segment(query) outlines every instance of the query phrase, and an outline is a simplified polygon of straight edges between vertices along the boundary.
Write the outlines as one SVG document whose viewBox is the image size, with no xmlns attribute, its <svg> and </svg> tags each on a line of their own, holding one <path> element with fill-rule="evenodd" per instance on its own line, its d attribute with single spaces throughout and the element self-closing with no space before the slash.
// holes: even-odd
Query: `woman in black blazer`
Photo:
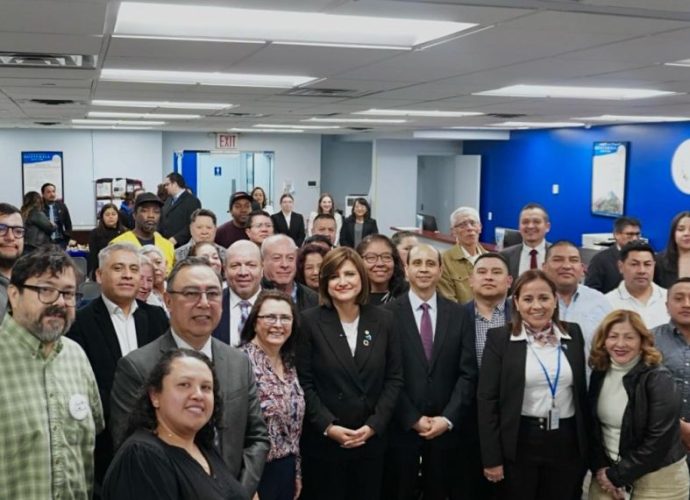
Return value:
<svg viewBox="0 0 690 500">
<path fill-rule="evenodd" d="M 558 305 L 555 286 L 541 270 L 530 270 L 522 274 L 514 286 L 512 322 L 504 327 L 489 330 L 481 365 L 477 398 L 480 443 L 485 477 L 491 482 L 501 482 L 501 497 L 508 499 L 537 499 L 572 498 L 581 488 L 587 454 L 588 417 L 585 372 L 584 341 L 579 325 L 558 321 Z"/>
<path fill-rule="evenodd" d="M 346 218 L 341 229 L 339 242 L 341 246 L 356 248 L 362 239 L 368 235 L 378 233 L 378 227 L 375 219 L 371 218 L 371 211 L 370 206 L 365 198 L 361 197 L 355 200 L 352 209 L 351 215 Z M 358 235 L 357 229 L 361 229 L 361 234 Z"/>
<path fill-rule="evenodd" d="M 297 350 L 297 367 L 299 379 L 305 394 L 306 412 L 301 445 L 303 480 L 302 500 L 321 500 L 380 499 L 385 447 L 385 431 L 393 413 L 399 392 L 403 384 L 400 346 L 395 333 L 392 314 L 385 309 L 367 305 L 368 279 L 362 260 L 353 249 L 342 247 L 327 253 L 320 271 L 320 298 L 322 305 L 302 313 L 302 340 Z"/>
<path fill-rule="evenodd" d="M 666 248 L 656 256 L 656 264 L 654 272 L 654 282 L 660 286 L 667 289 L 676 282 L 679 277 L 686 277 L 690 276 L 690 211 L 684 211 L 677 214 L 672 220 L 669 237 Z"/>
<path fill-rule="evenodd" d="M 293 211 L 294 203 L 294 199 L 292 195 L 288 193 L 284 193 L 280 199 L 281 210 L 271 216 L 274 226 L 274 234 L 285 234 L 291 237 L 297 246 L 300 247 L 305 239 L 305 225 L 303 215 Z M 287 220 L 288 215 L 290 219 L 289 224 Z"/>
</svg>

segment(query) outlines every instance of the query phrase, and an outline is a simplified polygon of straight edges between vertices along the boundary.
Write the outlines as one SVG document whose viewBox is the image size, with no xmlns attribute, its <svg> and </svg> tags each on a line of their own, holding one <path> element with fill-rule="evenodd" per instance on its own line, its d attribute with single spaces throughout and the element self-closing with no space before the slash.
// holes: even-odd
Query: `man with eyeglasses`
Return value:
<svg viewBox="0 0 690 500">
<path fill-rule="evenodd" d="M 459 207 L 451 214 L 450 219 L 453 234 L 456 240 L 456 245 L 444 252 L 442 258 L 442 274 L 438 286 L 439 292 L 447 298 L 462 304 L 469 302 L 474 298 L 469 281 L 476 259 L 487 251 L 478 243 L 482 228 L 478 211 L 470 207 Z"/>
<path fill-rule="evenodd" d="M 260 248 L 264 240 L 268 237 L 274 234 L 274 227 L 273 222 L 269 214 L 264 211 L 259 210 L 251 213 L 250 214 L 247 221 L 246 233 L 250 241 L 254 243 Z"/>
<path fill-rule="evenodd" d="M 617 288 L 623 278 L 619 270 L 618 264 L 620 259 L 620 249 L 628 242 L 639 239 L 641 235 L 641 224 L 638 219 L 630 217 L 620 217 L 614 221 L 613 234 L 615 243 L 608 248 L 596 254 L 591 260 L 587 270 L 585 284 L 589 287 L 599 291 L 605 294 Z"/>
<path fill-rule="evenodd" d="M 318 305 L 318 295 L 306 286 L 295 281 L 297 253 L 298 249 L 293 239 L 285 234 L 278 234 L 266 238 L 261 247 L 261 251 L 263 266 L 263 279 L 261 285 L 263 289 L 277 289 L 291 296 L 294 304 L 301 311 Z"/>
<path fill-rule="evenodd" d="M 0 322 L 5 314 L 8 302 L 7 290 L 10 280 L 12 268 L 17 260 L 23 254 L 25 231 L 20 211 L 17 207 L 7 203 L 0 203 Z"/>
<path fill-rule="evenodd" d="M 164 333 L 168 328 L 168 318 L 163 308 L 136 300 L 140 278 L 140 256 L 136 246 L 126 243 L 116 243 L 108 246 L 101 250 L 98 256 L 99 266 L 96 272 L 96 278 L 101 287 L 101 296 L 76 312 L 76 319 L 67 336 L 78 343 L 84 349 L 94 371 L 104 409 L 106 427 L 110 424 L 109 403 L 115 369 L 119 359 L 130 352 L 149 343 Z M 97 494 L 113 455 L 113 448 L 110 434 L 107 430 L 97 436 L 95 454 L 95 476 Z"/>
<path fill-rule="evenodd" d="M 129 415 L 134 408 L 139 392 L 147 379 L 152 368 L 166 351 L 177 348 L 188 348 L 202 352 L 213 361 L 220 388 L 223 404 L 222 426 L 216 430 L 219 450 L 229 468 L 245 488 L 249 497 L 254 496 L 270 445 L 267 432 L 256 393 L 256 385 L 249 359 L 238 350 L 212 337 L 212 333 L 220 318 L 222 303 L 222 286 L 220 278 L 203 258 L 190 257 L 177 264 L 169 275 L 164 299 L 170 312 L 170 330 L 149 344 L 130 353 L 118 362 L 111 398 L 111 430 L 115 447 L 119 446 L 124 440 Z"/>
<path fill-rule="evenodd" d="M 102 407 L 94 374 L 83 350 L 73 341 L 63 337 L 75 318 L 75 307 L 80 295 L 77 291 L 76 265 L 62 250 L 51 245 L 37 250 L 18 259 L 13 268 L 8 293 L 11 310 L 0 325 L 0 465 L 0 497 L 10 499 L 91 499 L 94 467 L 93 452 L 96 435 L 104 428 Z"/>
<path fill-rule="evenodd" d="M 189 228 L 191 239 L 185 244 L 175 249 L 175 261 L 177 262 L 187 258 L 191 249 L 195 244 L 205 242 L 213 243 L 217 250 L 222 261 L 224 261 L 226 249 L 220 245 L 214 242 L 217 229 L 217 218 L 214 212 L 208 209 L 201 208 L 196 210 L 191 214 Z"/>
</svg>

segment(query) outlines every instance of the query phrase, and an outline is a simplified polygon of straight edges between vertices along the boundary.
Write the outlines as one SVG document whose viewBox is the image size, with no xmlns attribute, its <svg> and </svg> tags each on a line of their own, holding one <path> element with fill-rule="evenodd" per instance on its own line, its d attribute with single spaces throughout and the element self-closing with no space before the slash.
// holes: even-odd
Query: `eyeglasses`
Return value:
<svg viewBox="0 0 690 500">
<path fill-rule="evenodd" d="M 65 304 L 69 306 L 75 306 L 82 298 L 83 294 L 69 290 L 59 290 L 53 287 L 30 285 L 25 284 L 18 287 L 31 290 L 36 292 L 40 302 L 46 305 L 50 305 L 56 302 L 61 294 Z"/>
<path fill-rule="evenodd" d="M 201 300 L 202 296 L 205 296 L 208 302 L 221 302 L 222 298 L 222 291 L 218 289 L 201 290 L 195 289 L 184 289 L 179 291 L 171 290 L 167 290 L 167 293 L 175 295 L 180 295 L 184 301 L 191 303 L 197 303 Z"/>
<path fill-rule="evenodd" d="M 458 223 L 453 226 L 453 228 L 458 229 L 465 229 L 469 227 L 477 227 L 479 226 L 479 222 L 471 219 L 469 219 Z"/>
<path fill-rule="evenodd" d="M 370 264 L 374 264 L 380 259 L 384 263 L 390 263 L 393 261 L 393 257 L 392 253 L 384 253 L 380 254 L 370 253 L 366 253 L 362 257 L 364 261 Z"/>
<path fill-rule="evenodd" d="M 266 228 L 268 229 L 273 228 L 273 224 L 271 223 L 257 223 L 259 224 L 254 224 L 249 227 L 256 228 Z"/>
<path fill-rule="evenodd" d="M 293 321 L 293 317 L 288 315 L 282 315 L 268 314 L 266 315 L 258 315 L 257 318 L 262 320 L 270 325 L 276 325 L 279 321 L 281 325 L 290 325 Z"/>
<path fill-rule="evenodd" d="M 11 230 L 15 238 L 23 238 L 25 234 L 26 230 L 23 226 L 11 226 L 4 224 L 0 224 L 0 236 L 6 236 L 9 230 Z"/>
</svg>

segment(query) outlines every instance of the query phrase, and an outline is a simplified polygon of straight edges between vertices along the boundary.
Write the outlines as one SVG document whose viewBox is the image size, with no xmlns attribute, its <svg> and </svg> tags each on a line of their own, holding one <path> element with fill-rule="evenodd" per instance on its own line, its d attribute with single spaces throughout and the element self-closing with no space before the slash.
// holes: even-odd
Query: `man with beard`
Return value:
<svg viewBox="0 0 690 500">
<path fill-rule="evenodd" d="M 159 248 L 165 257 L 167 265 L 167 272 L 169 273 L 173 266 L 175 261 L 175 250 L 173 244 L 159 233 L 157 231 L 158 224 L 160 220 L 161 210 L 163 203 L 154 193 L 143 193 L 136 198 L 134 211 L 135 227 L 132 231 L 128 231 L 113 239 L 110 243 L 131 243 L 138 247 L 142 247 L 151 244 Z"/>
<path fill-rule="evenodd" d="M 23 252 L 25 230 L 19 209 L 12 205 L 5 203 L 0 203 L 0 322 L 5 314 L 8 302 L 7 291 L 13 265 Z"/>
<path fill-rule="evenodd" d="M 62 250 L 48 245 L 18 259 L 12 271 L 8 294 L 11 309 L 0 326 L 0 423 L 0 496 L 14 500 L 51 498 L 90 499 L 93 481 L 93 454 L 95 437 L 104 427 L 102 408 L 94 375 L 84 352 L 74 341 L 62 337 L 75 318 L 75 306 L 78 301 L 75 264 Z"/>
</svg>

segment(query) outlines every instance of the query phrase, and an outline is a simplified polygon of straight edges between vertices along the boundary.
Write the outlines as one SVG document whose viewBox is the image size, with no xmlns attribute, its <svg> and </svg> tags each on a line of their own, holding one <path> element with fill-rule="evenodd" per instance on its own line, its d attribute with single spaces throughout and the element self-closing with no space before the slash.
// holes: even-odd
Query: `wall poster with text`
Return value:
<svg viewBox="0 0 690 500">
<path fill-rule="evenodd" d="M 64 199 L 63 184 L 63 153 L 54 151 L 25 151 L 21 153 L 22 171 L 22 184 L 23 194 L 32 191 L 41 192 L 41 186 L 48 182 L 56 186 L 56 195 L 58 199 Z"/>
<path fill-rule="evenodd" d="M 624 214 L 627 158 L 629 149 L 629 142 L 594 142 L 592 168 L 592 196 L 591 209 L 593 214 L 612 217 L 619 217 Z"/>
</svg>

